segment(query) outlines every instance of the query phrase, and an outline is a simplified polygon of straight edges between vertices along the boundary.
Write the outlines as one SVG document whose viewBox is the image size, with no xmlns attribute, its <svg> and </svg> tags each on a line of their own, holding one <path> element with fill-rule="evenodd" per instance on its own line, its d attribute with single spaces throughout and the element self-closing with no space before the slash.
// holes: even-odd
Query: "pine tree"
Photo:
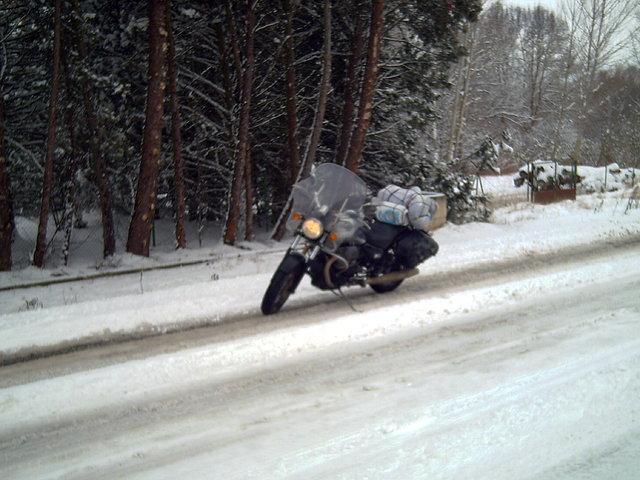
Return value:
<svg viewBox="0 0 640 480">
<path fill-rule="evenodd" d="M 10 270 L 12 265 L 12 243 L 14 224 L 13 212 L 6 157 L 4 131 L 4 97 L 2 91 L 0 91 L 0 270 Z"/>
<path fill-rule="evenodd" d="M 323 5 L 323 39 L 322 74 L 318 94 L 317 106 L 315 110 L 313 125 L 304 158 L 303 162 L 296 170 L 296 176 L 295 180 L 299 181 L 309 176 L 312 166 L 315 161 L 322 131 L 324 122 L 331 79 L 331 65 L 332 61 L 331 46 L 332 45 L 331 38 L 332 27 L 331 12 L 331 0 L 324 0 Z M 273 238 L 280 240 L 284 234 L 287 221 L 291 212 L 292 204 L 292 197 L 291 193 L 281 213 L 276 226 L 272 235 Z M 296 134 L 290 130 L 294 125 L 289 120 L 288 124 L 289 128 L 289 137 Z M 288 88 L 288 93 L 295 93 L 295 90 L 291 91 Z M 289 80 L 289 73 L 287 73 L 287 83 Z M 295 97 L 292 102 L 295 106 Z"/>
<path fill-rule="evenodd" d="M 4 106 L 5 121 L 4 128 L 7 167 L 10 175 L 10 187 L 13 210 L 29 216 L 38 215 L 43 173 L 42 159 L 45 155 L 46 143 L 48 102 L 50 95 L 50 85 L 53 27 L 51 29 L 52 7 L 38 8 L 32 0 L 27 1 L 0 5 L 0 48 L 3 53 L 0 62 L 0 77 Z"/>
<path fill-rule="evenodd" d="M 95 95 L 86 72 L 79 72 L 78 75 L 87 127 L 89 131 L 89 145 L 92 167 L 99 196 L 99 203 L 101 212 L 103 235 L 103 257 L 108 257 L 114 254 L 116 249 L 112 194 L 109 178 L 107 171 L 107 165 L 98 117 L 94 104 Z M 80 18 L 81 12 L 78 0 L 73 0 L 74 15 L 73 15 L 75 35 L 80 65 L 87 65 L 89 54 L 85 36 L 84 26 Z"/>
<path fill-rule="evenodd" d="M 364 48 L 365 41 L 364 28 L 365 21 L 356 9 L 354 24 L 350 25 L 351 29 L 350 35 L 351 47 L 345 72 L 343 81 L 344 85 L 343 102 L 340 123 L 340 128 L 338 144 L 338 150 L 336 154 L 335 163 L 340 165 L 344 165 L 346 160 L 354 128 L 355 115 L 356 109 L 356 97 L 358 81 L 358 77 L 357 72 Z"/>
<path fill-rule="evenodd" d="M 47 230 L 50 211 L 53 177 L 56 134 L 56 120 L 60 73 L 61 37 L 61 0 L 55 0 L 54 7 L 54 38 L 51 81 L 51 90 L 49 104 L 49 116 L 47 132 L 46 155 L 44 163 L 44 173 L 42 183 L 41 204 L 38 230 L 35 249 L 33 257 L 33 264 L 38 267 L 43 267 L 47 244 Z"/>
<path fill-rule="evenodd" d="M 181 123 L 177 90 L 177 70 L 175 56 L 175 46 L 172 16 L 173 13 L 171 0 L 166 0 L 166 21 L 165 19 L 168 36 L 167 70 L 171 117 L 171 135 L 173 155 L 174 171 L 175 206 L 176 228 L 175 228 L 177 248 L 186 248 L 186 243 L 185 224 L 186 210 L 184 172 L 184 163 L 182 154 L 181 133 Z"/>
<path fill-rule="evenodd" d="M 164 63 L 166 49 L 165 0 L 149 0 L 149 52 L 148 85 L 142 154 L 136 192 L 136 199 L 127 242 L 127 251 L 137 255 L 149 256 L 151 235 L 156 211 L 158 177 L 161 152 L 165 79 Z"/>
<path fill-rule="evenodd" d="M 289 0 L 282 0 L 282 8 L 285 19 L 284 58 L 286 74 L 285 89 L 285 94 L 287 114 L 287 125 L 288 153 L 290 165 L 290 187 L 294 184 L 297 178 L 301 163 L 301 157 L 299 149 L 298 132 L 297 97 L 295 65 L 295 46 L 293 25 L 294 9 Z"/>
<path fill-rule="evenodd" d="M 356 125 L 350 144 L 349 151 L 345 161 L 345 166 L 353 172 L 357 171 L 360 163 L 366 134 L 370 124 L 373 108 L 373 94 L 374 96 L 380 53 L 380 48 L 384 18 L 384 0 L 372 0 L 370 28 L 367 52 L 367 59 L 361 92 Z"/>
<path fill-rule="evenodd" d="M 245 177 L 245 173 L 249 152 L 249 141 L 250 117 L 255 65 L 254 49 L 255 7 L 255 0 L 247 0 L 245 41 L 246 45 L 246 65 L 242 75 L 242 94 L 235 162 L 229 197 L 229 208 L 225 224 L 225 228 L 223 236 L 224 243 L 234 245 L 240 219 L 241 203 L 241 194 Z"/>
</svg>

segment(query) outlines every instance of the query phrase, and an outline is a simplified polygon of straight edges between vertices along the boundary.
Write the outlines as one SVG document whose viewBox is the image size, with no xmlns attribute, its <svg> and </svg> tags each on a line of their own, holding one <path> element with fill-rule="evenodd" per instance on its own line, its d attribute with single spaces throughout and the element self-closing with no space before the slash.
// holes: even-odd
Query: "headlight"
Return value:
<svg viewBox="0 0 640 480">
<path fill-rule="evenodd" d="M 315 219 L 311 218 L 304 221 L 302 225 L 302 232 L 304 236 L 310 240 L 315 240 L 321 237 L 323 233 L 323 227 L 321 222 Z"/>
</svg>

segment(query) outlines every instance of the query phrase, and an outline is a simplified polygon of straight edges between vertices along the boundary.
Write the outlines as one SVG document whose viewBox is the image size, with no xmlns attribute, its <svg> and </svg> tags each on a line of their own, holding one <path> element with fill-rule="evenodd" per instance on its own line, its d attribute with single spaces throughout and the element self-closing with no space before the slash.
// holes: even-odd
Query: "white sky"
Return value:
<svg viewBox="0 0 640 480">
<path fill-rule="evenodd" d="M 559 10 L 558 6 L 559 2 L 558 0 L 502 0 L 505 5 L 513 5 L 525 7 L 534 7 L 538 5 L 541 5 L 551 10 Z"/>
<path fill-rule="evenodd" d="M 542 5 L 548 9 L 560 13 L 562 12 L 562 8 L 563 0 L 501 0 L 504 5 L 508 6 L 512 5 L 515 6 L 519 6 L 527 8 L 532 8 L 538 5 Z M 628 39 L 634 24 L 631 20 L 628 25 L 628 33 L 620 33 L 620 39 Z M 626 53 L 622 53 L 619 55 L 621 63 L 625 63 L 625 58 L 628 59 L 631 49 L 630 47 Z M 485 5 L 488 5 L 498 0 L 486 0 Z"/>
</svg>

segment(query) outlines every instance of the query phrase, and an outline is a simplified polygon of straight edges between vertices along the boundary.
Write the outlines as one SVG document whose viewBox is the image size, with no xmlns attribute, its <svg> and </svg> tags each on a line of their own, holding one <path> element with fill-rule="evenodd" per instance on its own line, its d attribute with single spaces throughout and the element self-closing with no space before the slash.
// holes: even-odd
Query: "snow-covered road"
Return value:
<svg viewBox="0 0 640 480">
<path fill-rule="evenodd" d="M 633 244 L 590 257 L 589 261 L 537 266 L 517 276 L 512 272 L 468 284 L 426 290 L 424 280 L 408 281 L 399 295 L 357 297 L 358 314 L 324 296 L 329 308 L 314 300 L 291 304 L 296 313 L 260 326 L 250 317 L 239 324 L 214 327 L 225 333 L 205 340 L 168 336 L 162 340 L 181 343 L 135 355 L 117 353 L 117 346 L 72 354 L 73 366 L 55 367 L 68 361 L 64 357 L 31 363 L 3 368 L 0 404 L 0 478 L 71 478 L 378 479 L 628 479 L 637 478 L 640 442 L 640 246 Z"/>
</svg>

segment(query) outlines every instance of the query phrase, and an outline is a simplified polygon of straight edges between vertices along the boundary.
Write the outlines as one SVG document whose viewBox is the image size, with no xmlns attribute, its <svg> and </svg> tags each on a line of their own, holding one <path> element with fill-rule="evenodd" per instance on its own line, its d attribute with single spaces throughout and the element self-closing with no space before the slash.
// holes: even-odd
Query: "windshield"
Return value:
<svg viewBox="0 0 640 480">
<path fill-rule="evenodd" d="M 308 178 L 295 184 L 293 188 L 293 213 L 298 213 L 307 218 L 312 217 L 322 221 L 325 230 L 333 232 L 343 241 L 351 237 L 359 226 L 363 224 L 361 209 L 366 200 L 366 185 L 359 177 L 349 170 L 336 164 L 326 163 L 318 166 Z M 290 218 L 288 224 L 289 230 L 295 230 L 300 222 Z"/>
</svg>

